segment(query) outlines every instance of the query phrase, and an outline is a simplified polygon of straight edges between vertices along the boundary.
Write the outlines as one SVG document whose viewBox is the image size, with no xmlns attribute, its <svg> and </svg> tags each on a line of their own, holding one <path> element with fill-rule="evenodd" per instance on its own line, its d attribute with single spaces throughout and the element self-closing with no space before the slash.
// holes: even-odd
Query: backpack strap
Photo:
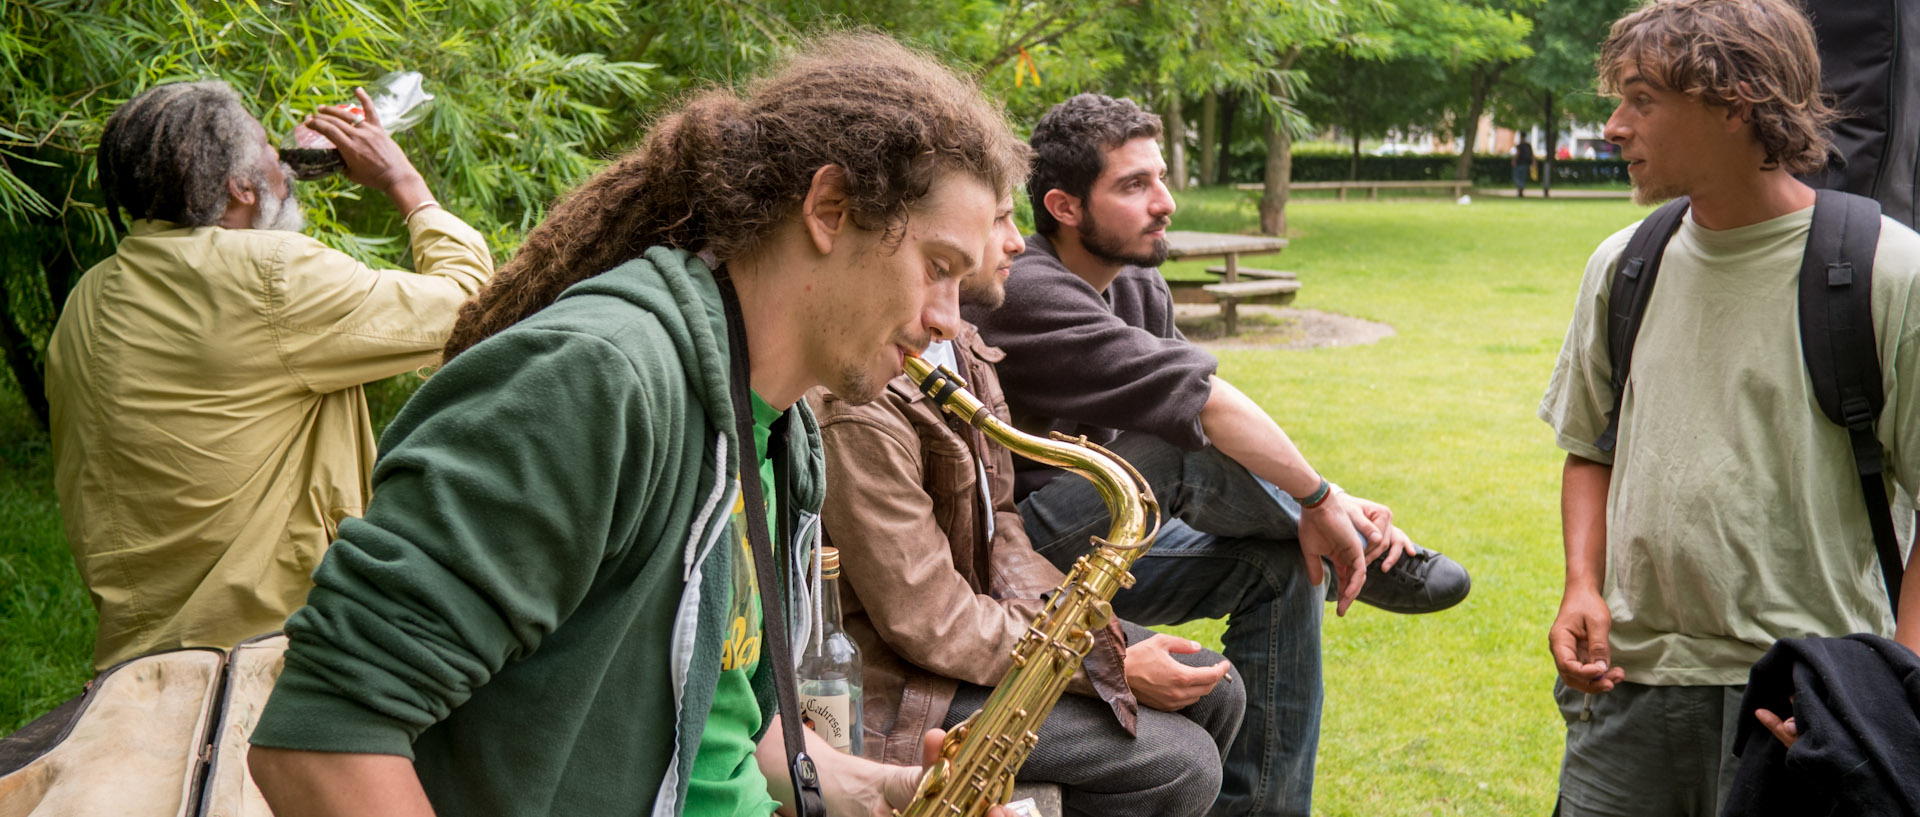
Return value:
<svg viewBox="0 0 1920 817">
<path fill-rule="evenodd" d="M 1819 190 L 1799 281 L 1799 312 L 1802 350 L 1818 405 L 1829 419 L 1847 429 L 1891 608 L 1897 613 L 1904 569 L 1892 523 L 1892 515 L 1884 481 L 1884 455 L 1874 430 L 1885 401 L 1871 306 L 1873 264 L 1880 230 L 1880 207 L 1875 200 L 1831 190 Z"/>
<path fill-rule="evenodd" d="M 1665 248 L 1678 228 L 1689 205 L 1689 199 L 1682 197 L 1664 205 L 1648 216 L 1635 231 L 1615 270 L 1609 296 L 1609 313 L 1607 325 L 1613 396 L 1606 427 L 1594 444 L 1603 452 L 1613 452 L 1617 438 L 1619 417 L 1634 345 Z"/>
</svg>

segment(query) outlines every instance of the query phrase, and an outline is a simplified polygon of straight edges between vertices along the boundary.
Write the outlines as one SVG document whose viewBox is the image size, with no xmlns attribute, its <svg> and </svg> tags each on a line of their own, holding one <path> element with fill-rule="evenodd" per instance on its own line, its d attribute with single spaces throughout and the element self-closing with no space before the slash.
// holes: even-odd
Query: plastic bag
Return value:
<svg viewBox="0 0 1920 817">
<path fill-rule="evenodd" d="M 394 71 L 364 86 L 371 100 L 373 115 L 388 134 L 404 131 L 423 121 L 428 111 L 428 105 L 435 97 L 425 91 L 422 74 L 414 71 Z M 302 125 L 293 129 L 289 145 L 279 150 L 281 160 L 293 168 L 295 178 L 304 181 L 317 179 L 345 170 L 344 162 L 335 146 L 322 135 Z M 355 114 L 366 115 L 356 99 L 339 106 Z"/>
</svg>

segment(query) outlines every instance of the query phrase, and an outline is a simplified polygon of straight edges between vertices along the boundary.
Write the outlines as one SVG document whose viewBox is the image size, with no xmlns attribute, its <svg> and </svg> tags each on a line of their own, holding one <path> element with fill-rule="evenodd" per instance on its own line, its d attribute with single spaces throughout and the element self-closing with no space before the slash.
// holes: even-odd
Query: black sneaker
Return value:
<svg viewBox="0 0 1920 817">
<path fill-rule="evenodd" d="M 1384 558 L 1369 563 L 1367 576 L 1357 601 L 1391 612 L 1405 614 L 1420 614 L 1436 612 L 1452 607 L 1466 598 L 1470 589 L 1470 576 L 1463 566 L 1436 551 L 1422 547 L 1419 552 L 1404 554 L 1388 572 L 1379 567 Z M 1328 562 L 1327 601 L 1337 601 L 1337 580 Z"/>
</svg>

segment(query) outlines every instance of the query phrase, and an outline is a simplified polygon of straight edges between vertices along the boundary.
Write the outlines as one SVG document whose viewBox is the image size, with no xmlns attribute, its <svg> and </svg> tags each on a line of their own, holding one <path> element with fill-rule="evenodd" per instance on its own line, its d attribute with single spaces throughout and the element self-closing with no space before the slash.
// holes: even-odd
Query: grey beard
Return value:
<svg viewBox="0 0 1920 817">
<path fill-rule="evenodd" d="M 263 194 L 259 199 L 259 207 L 252 225 L 252 229 L 298 232 L 305 228 L 304 212 L 294 194 L 292 182 L 293 177 L 291 168 L 282 163 L 288 182 L 287 195 L 277 200 Z M 260 179 L 256 188 L 264 193 L 269 187 Z"/>
</svg>

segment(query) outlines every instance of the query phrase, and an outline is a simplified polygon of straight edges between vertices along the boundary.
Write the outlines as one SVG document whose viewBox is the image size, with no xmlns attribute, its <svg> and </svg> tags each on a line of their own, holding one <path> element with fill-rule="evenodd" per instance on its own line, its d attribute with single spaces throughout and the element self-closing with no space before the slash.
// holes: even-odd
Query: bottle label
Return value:
<svg viewBox="0 0 1920 817">
<path fill-rule="evenodd" d="M 815 731 L 835 749 L 844 752 L 849 751 L 852 743 L 850 709 L 850 695 L 834 695 L 804 696 L 800 702 L 804 724 Z"/>
</svg>

